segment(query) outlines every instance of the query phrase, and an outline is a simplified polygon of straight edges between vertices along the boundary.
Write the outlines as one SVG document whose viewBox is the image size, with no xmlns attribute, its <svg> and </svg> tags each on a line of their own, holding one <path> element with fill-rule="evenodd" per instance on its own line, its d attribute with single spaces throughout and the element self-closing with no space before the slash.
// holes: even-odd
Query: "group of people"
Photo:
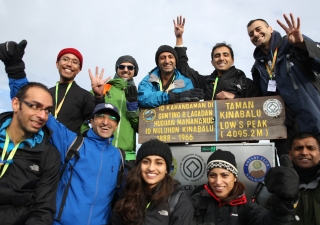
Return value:
<svg viewBox="0 0 320 225">
<path fill-rule="evenodd" d="M 320 224 L 317 213 L 319 198 L 319 174 L 320 146 L 319 142 L 320 122 L 317 115 L 320 110 L 320 84 L 318 76 L 319 67 L 320 45 L 300 33 L 300 18 L 296 21 L 291 13 L 290 19 L 284 15 L 287 25 L 277 21 L 287 34 L 284 38 L 263 19 L 251 20 L 247 26 L 248 34 L 252 43 L 257 46 L 254 53 L 255 63 L 252 69 L 253 80 L 246 77 L 244 72 L 234 67 L 234 52 L 227 43 L 218 43 L 212 48 L 211 58 L 214 72 L 206 77 L 190 67 L 182 38 L 184 31 L 185 19 L 180 16 L 174 23 L 176 48 L 165 45 L 160 46 L 155 55 L 156 66 L 139 84 L 137 89 L 133 78 L 138 75 L 139 68 L 135 59 L 128 55 L 120 56 L 116 63 L 114 77 L 104 78 L 104 70 L 97 67 L 94 76 L 89 68 L 92 89 L 91 93 L 78 86 L 74 80 L 83 67 L 83 57 L 77 49 L 67 47 L 58 53 L 56 64 L 61 79 L 50 89 L 38 82 L 29 82 L 26 76 L 23 57 L 27 41 L 0 43 L 0 58 L 8 75 L 12 101 L 12 111 L 0 114 L 0 145 L 1 151 L 0 172 L 0 206 L 1 224 L 193 224 Z M 268 210 L 246 199 L 244 186 L 238 179 L 238 170 L 235 158 L 231 152 L 218 150 L 209 157 L 207 163 L 208 183 L 196 189 L 190 197 L 180 190 L 180 184 L 169 175 L 172 163 L 172 155 L 169 145 L 157 140 L 144 142 L 136 154 L 135 136 L 138 130 L 139 107 L 153 107 L 180 102 L 256 97 L 262 95 L 282 95 L 286 105 L 286 123 L 289 139 L 276 142 L 279 155 L 289 156 L 288 165 L 271 168 L 266 175 L 265 182 L 269 192 L 273 193 Z"/>
</svg>

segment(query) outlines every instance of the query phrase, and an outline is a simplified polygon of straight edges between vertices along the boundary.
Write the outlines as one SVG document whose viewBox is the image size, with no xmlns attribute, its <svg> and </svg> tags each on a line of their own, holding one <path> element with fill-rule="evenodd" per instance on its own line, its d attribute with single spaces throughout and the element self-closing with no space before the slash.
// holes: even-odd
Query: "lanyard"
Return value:
<svg viewBox="0 0 320 225">
<path fill-rule="evenodd" d="M 69 90 L 70 89 L 73 82 L 70 82 L 67 87 L 66 91 L 63 98 L 57 108 L 58 94 L 58 90 L 59 82 L 57 82 L 56 85 L 55 101 L 56 104 L 55 105 L 55 113 L 54 117 L 57 118 L 57 116 L 62 106 L 66 96 Z"/>
<path fill-rule="evenodd" d="M 146 209 L 147 210 L 148 209 L 151 203 L 151 201 L 147 204 Z"/>
<path fill-rule="evenodd" d="M 4 164 L 5 164 L 3 168 L 1 173 L 0 178 L 3 176 L 9 165 L 10 164 L 13 162 L 12 159 L 14 156 L 21 142 L 20 142 L 16 145 L 14 147 L 11 151 L 7 159 L 8 160 L 4 160 L 7 150 L 9 143 L 9 136 L 6 130 L 6 137 L 4 146 L 2 154 L 0 163 L 0 167 Z"/>
<path fill-rule="evenodd" d="M 216 90 L 217 85 L 219 77 L 217 76 L 215 79 L 214 87 L 213 88 L 213 92 L 212 99 L 213 101 L 214 97 Z"/>
<path fill-rule="evenodd" d="M 174 81 L 175 77 L 175 75 L 174 75 L 171 82 L 169 86 L 166 90 L 167 94 L 168 92 L 170 89 L 170 88 L 172 85 Z M 159 80 L 160 91 L 163 91 L 163 88 L 161 78 Z"/>
<path fill-rule="evenodd" d="M 278 48 L 276 48 L 276 49 L 273 56 L 272 65 L 269 66 L 265 61 L 265 65 L 270 78 L 271 79 L 275 76 L 274 72 L 276 59 L 277 57 Z"/>
</svg>

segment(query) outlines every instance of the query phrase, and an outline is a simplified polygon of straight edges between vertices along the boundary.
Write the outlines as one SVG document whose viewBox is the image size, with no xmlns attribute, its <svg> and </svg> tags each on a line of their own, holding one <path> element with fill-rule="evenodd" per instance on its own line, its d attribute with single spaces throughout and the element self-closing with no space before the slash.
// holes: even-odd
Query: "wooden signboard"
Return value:
<svg viewBox="0 0 320 225">
<path fill-rule="evenodd" d="M 139 120 L 139 137 L 138 142 L 142 143 L 151 139 L 158 139 L 167 143 L 200 143 L 211 142 L 234 141 L 264 140 L 277 139 L 284 139 L 287 135 L 284 123 L 285 117 L 285 113 L 284 102 L 280 96 L 266 96 L 268 97 L 244 98 L 238 99 L 180 103 L 163 105 L 156 108 L 146 109 L 141 109 Z"/>
</svg>

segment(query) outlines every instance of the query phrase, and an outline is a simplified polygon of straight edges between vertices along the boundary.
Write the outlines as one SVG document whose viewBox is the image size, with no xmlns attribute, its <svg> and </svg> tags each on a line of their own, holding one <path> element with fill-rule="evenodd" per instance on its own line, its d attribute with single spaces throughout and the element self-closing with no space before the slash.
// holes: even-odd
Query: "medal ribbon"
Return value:
<svg viewBox="0 0 320 225">
<path fill-rule="evenodd" d="M 70 89 L 73 82 L 70 82 L 67 87 L 66 91 L 62 100 L 58 106 L 57 108 L 58 94 L 58 90 L 59 82 L 57 82 L 56 85 L 55 101 L 56 104 L 55 105 L 55 113 L 54 117 L 57 118 L 57 116 L 62 106 L 66 96 L 69 90 Z"/>
<path fill-rule="evenodd" d="M 170 88 L 172 85 L 174 81 L 175 78 L 175 74 L 171 82 L 171 83 L 167 89 L 166 90 L 167 94 L 168 92 L 170 89 Z M 160 91 L 163 91 L 163 88 L 161 78 L 159 80 Z"/>
<path fill-rule="evenodd" d="M 277 56 L 278 48 L 276 48 L 276 49 L 273 56 L 272 65 L 270 66 L 265 62 L 266 69 L 269 75 L 270 79 L 272 79 L 275 75 L 273 74 L 276 60 Z"/>
<path fill-rule="evenodd" d="M 215 96 L 216 89 L 218 82 L 219 77 L 217 76 L 215 79 L 215 81 L 213 89 L 212 100 L 214 99 L 214 94 Z"/>
<path fill-rule="evenodd" d="M 7 159 L 8 160 L 4 160 L 7 150 L 9 143 L 9 136 L 6 130 L 6 137 L 4 146 L 2 154 L 0 163 L 0 167 L 4 165 L 4 166 L 1 173 L 0 178 L 3 176 L 9 165 L 10 164 L 12 164 L 13 160 L 12 160 L 21 142 L 20 142 L 16 145 L 14 147 L 11 151 Z"/>
</svg>

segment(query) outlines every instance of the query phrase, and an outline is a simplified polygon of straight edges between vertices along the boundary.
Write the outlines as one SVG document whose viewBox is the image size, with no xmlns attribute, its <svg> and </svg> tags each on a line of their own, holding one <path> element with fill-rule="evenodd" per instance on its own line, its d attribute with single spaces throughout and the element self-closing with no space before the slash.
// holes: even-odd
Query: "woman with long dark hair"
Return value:
<svg viewBox="0 0 320 225">
<path fill-rule="evenodd" d="M 294 223 L 294 204 L 298 198 L 299 186 L 299 181 L 296 173 L 292 168 L 282 167 L 271 168 L 266 175 L 265 181 L 268 191 L 275 194 L 272 199 L 272 209 L 269 211 L 256 203 L 247 200 L 245 193 L 245 187 L 238 179 L 238 170 L 236 164 L 235 156 L 231 152 L 227 151 L 218 150 L 212 153 L 207 162 L 207 171 L 208 183 L 197 188 L 194 192 L 191 197 L 194 203 L 195 209 L 195 224 L 216 225 L 281 225 L 288 225 Z"/>
<path fill-rule="evenodd" d="M 121 199 L 116 203 L 112 219 L 112 225 L 119 225 L 123 224 L 134 225 L 157 225 L 185 225 L 192 224 L 192 220 L 194 211 L 190 198 L 186 194 L 182 192 L 180 183 L 172 178 L 169 174 L 172 166 L 172 154 L 169 146 L 158 140 L 151 140 L 142 144 L 137 154 L 136 161 L 136 166 L 128 173 L 127 180 Z"/>
</svg>

